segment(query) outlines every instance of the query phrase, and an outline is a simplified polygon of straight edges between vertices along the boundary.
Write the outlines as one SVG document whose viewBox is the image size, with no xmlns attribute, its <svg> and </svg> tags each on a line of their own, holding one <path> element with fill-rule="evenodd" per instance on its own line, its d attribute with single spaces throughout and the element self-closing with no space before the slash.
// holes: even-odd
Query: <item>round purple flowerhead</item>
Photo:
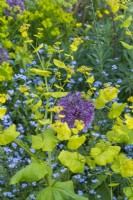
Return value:
<svg viewBox="0 0 133 200">
<path fill-rule="evenodd" d="M 89 127 L 93 120 L 94 116 L 94 108 L 93 104 L 89 101 L 84 99 L 83 100 L 80 92 L 73 93 L 75 94 L 70 93 L 65 97 L 61 98 L 59 102 L 58 101 L 58 106 L 62 106 L 63 108 L 63 109 L 60 113 L 60 114 L 66 116 L 60 120 L 63 122 L 67 122 L 68 126 L 73 129 L 75 120 L 82 120 L 84 122 L 85 128 Z"/>
<path fill-rule="evenodd" d="M 6 61 L 6 63 L 9 59 L 7 51 L 1 46 L 0 47 L 0 64 L 2 64 L 2 62 Z"/>
</svg>

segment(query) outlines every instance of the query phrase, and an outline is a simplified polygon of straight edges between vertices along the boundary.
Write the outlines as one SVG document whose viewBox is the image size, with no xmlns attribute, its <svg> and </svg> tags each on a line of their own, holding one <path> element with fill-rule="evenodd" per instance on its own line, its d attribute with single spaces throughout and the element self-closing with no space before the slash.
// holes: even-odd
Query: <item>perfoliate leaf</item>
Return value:
<svg viewBox="0 0 133 200">
<path fill-rule="evenodd" d="M 69 199 L 74 200 L 88 200 L 88 198 L 81 196 L 78 195 L 74 193 L 73 181 L 72 183 L 72 181 L 68 181 L 66 182 L 56 182 L 56 183 L 49 187 L 47 187 L 39 192 L 37 196 L 36 200 L 71 200 Z"/>
<path fill-rule="evenodd" d="M 76 152 L 71 152 L 63 150 L 59 155 L 58 158 L 63 165 L 67 167 L 74 173 L 82 173 L 84 169 L 85 159 L 86 158 L 82 155 Z"/>
<path fill-rule="evenodd" d="M 133 117 L 127 114 L 125 114 L 125 122 L 127 126 L 129 129 L 133 129 Z"/>
<path fill-rule="evenodd" d="M 129 200 L 132 198 L 133 198 L 133 187 L 126 187 L 122 189 L 124 190 L 123 191 L 127 198 L 128 196 Z"/>
<path fill-rule="evenodd" d="M 117 156 L 114 160 L 113 165 L 112 163 L 111 169 L 115 172 L 119 174 L 121 174 L 122 177 L 132 177 L 133 175 L 133 159 L 127 158 L 125 154 L 121 153 L 121 154 Z"/>
<path fill-rule="evenodd" d="M 112 142 L 119 143 L 123 143 L 123 142 L 127 143 L 129 139 L 129 137 L 127 133 L 128 132 L 123 131 L 119 126 L 117 130 L 108 131 L 106 135 L 107 139 Z"/>
<path fill-rule="evenodd" d="M 65 96 L 69 93 L 65 92 L 46 92 L 48 93 L 44 93 L 44 96 L 50 98 L 48 97 L 60 98 Z"/>
<path fill-rule="evenodd" d="M 31 71 L 30 72 L 35 74 L 36 75 L 45 76 L 43 77 L 48 77 L 52 74 L 51 73 L 50 71 L 42 70 L 34 68 L 33 68 L 29 70 Z"/>
<path fill-rule="evenodd" d="M 120 41 L 123 46 L 127 49 L 129 50 L 133 49 L 133 45 L 130 45 L 122 41 Z"/>
<path fill-rule="evenodd" d="M 18 132 L 16 132 L 16 127 L 14 124 L 12 125 L 3 131 L 2 132 L 1 134 L 0 132 L 0 145 L 5 145 L 10 143 L 14 141 L 15 141 L 15 139 L 21 134 Z"/>
<path fill-rule="evenodd" d="M 104 100 L 105 98 L 107 102 L 110 101 L 111 101 L 117 97 L 118 93 L 118 89 L 114 87 L 110 86 L 109 86 L 105 88 L 100 90 L 99 92 L 100 96 L 103 96 Z"/>
<path fill-rule="evenodd" d="M 124 104 L 120 104 L 116 102 L 114 102 L 110 111 L 108 115 L 108 116 L 110 119 L 115 118 L 119 116 L 120 116 L 127 104 L 126 103 Z"/>
<path fill-rule="evenodd" d="M 114 20 L 117 20 L 125 18 L 124 17 L 124 15 L 119 15 L 115 17 Z"/>
<path fill-rule="evenodd" d="M 42 150 L 45 151 L 54 151 L 52 150 L 56 147 L 57 141 L 58 141 L 56 136 L 55 135 L 55 131 L 49 128 L 48 130 L 47 128 L 47 130 L 43 132 L 44 142 L 43 140 L 44 143 L 42 147 Z"/>
<path fill-rule="evenodd" d="M 94 81 L 94 76 L 90 76 L 86 81 L 87 83 L 92 84 Z"/>
<path fill-rule="evenodd" d="M 40 134 L 36 135 L 32 135 L 32 148 L 37 149 L 37 150 L 42 148 L 43 144 L 43 142 L 42 135 Z"/>
<path fill-rule="evenodd" d="M 32 111 L 34 112 L 40 108 L 42 104 L 42 100 L 39 100 L 37 103 L 31 106 Z"/>
<path fill-rule="evenodd" d="M 66 68 L 66 66 L 62 61 L 55 59 L 53 61 L 56 66 L 60 68 Z"/>
<path fill-rule="evenodd" d="M 100 109 L 105 106 L 106 102 L 112 101 L 112 100 L 116 98 L 118 93 L 118 89 L 114 87 L 110 86 L 107 87 L 103 89 L 100 89 L 99 91 L 99 95 L 98 97 L 94 102 L 95 107 L 98 109 Z"/>
<path fill-rule="evenodd" d="M 106 133 L 110 135 L 106 135 L 109 140 L 113 142 L 113 141 L 118 143 L 121 142 L 125 142 L 127 144 L 133 144 L 133 129 L 129 129 L 126 125 L 122 124 L 118 125 L 117 125 L 113 127 L 113 129 L 114 133 L 110 133 L 112 132 L 108 133 L 108 132 Z"/>
<path fill-rule="evenodd" d="M 85 142 L 86 138 L 85 136 L 80 136 L 80 137 L 77 135 L 75 135 L 71 137 L 68 142 L 68 148 L 73 150 L 77 149 Z"/>
<path fill-rule="evenodd" d="M 120 147 L 118 146 L 107 146 L 106 142 L 102 144 L 98 143 L 97 143 L 96 147 L 92 148 L 90 152 L 90 154 L 94 160 L 96 164 L 103 166 L 107 165 L 107 164 L 112 162 L 117 155 L 118 155 L 120 151 Z"/>
<path fill-rule="evenodd" d="M 119 27 L 123 28 L 127 28 L 131 25 L 132 19 L 132 15 L 131 15 L 124 21 L 126 22 L 122 22 L 124 23 Z"/>
<path fill-rule="evenodd" d="M 51 126 L 53 129 L 57 134 L 57 136 L 58 140 L 62 141 L 66 140 L 70 140 L 69 139 L 71 135 L 71 129 L 69 128 L 67 123 L 65 122 L 61 122 L 57 120 L 54 124 L 51 125 Z"/>
<path fill-rule="evenodd" d="M 27 166 L 21 170 L 19 171 L 11 178 L 10 183 L 11 184 L 15 184 L 21 182 L 25 182 L 25 181 L 29 182 L 33 182 L 38 181 L 43 178 L 44 178 L 45 175 L 49 173 L 51 173 L 51 168 L 44 163 L 31 163 L 31 164 Z"/>
<path fill-rule="evenodd" d="M 38 149 L 42 149 L 44 151 L 51 151 L 49 152 L 53 151 L 53 150 L 55 147 L 57 143 L 57 139 L 55 135 L 55 132 L 51 129 L 47 129 L 49 130 L 44 131 L 43 136 L 43 138 L 41 134 L 35 135 L 37 136 L 32 135 L 32 148 Z"/>
<path fill-rule="evenodd" d="M 0 119 L 2 119 L 6 113 L 6 110 L 8 109 L 4 108 L 0 108 Z"/>
<path fill-rule="evenodd" d="M 104 107 L 107 101 L 106 102 L 106 98 L 105 100 L 102 96 L 99 96 L 94 102 L 95 107 L 96 109 L 100 109 Z"/>
<path fill-rule="evenodd" d="M 90 157 L 92 156 L 86 156 L 86 162 L 90 169 L 93 169 L 96 165 L 95 161 Z"/>
</svg>

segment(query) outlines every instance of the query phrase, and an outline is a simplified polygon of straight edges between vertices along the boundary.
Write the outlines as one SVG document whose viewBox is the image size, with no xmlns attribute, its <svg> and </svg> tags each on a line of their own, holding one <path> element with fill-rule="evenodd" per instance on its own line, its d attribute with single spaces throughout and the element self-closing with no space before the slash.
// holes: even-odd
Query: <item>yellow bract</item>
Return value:
<svg viewBox="0 0 133 200">
<path fill-rule="evenodd" d="M 79 131 L 83 130 L 83 129 L 85 126 L 84 122 L 81 120 L 75 120 L 74 125 L 77 129 Z"/>
<path fill-rule="evenodd" d="M 122 177 L 132 177 L 133 175 L 133 159 L 129 158 L 127 158 L 125 154 L 121 153 L 118 157 L 116 157 L 112 166 L 111 167 L 114 172 L 121 174 Z"/>
<path fill-rule="evenodd" d="M 5 108 L 0 108 L 0 119 L 2 119 L 3 118 L 5 114 L 7 109 Z"/>
<path fill-rule="evenodd" d="M 71 132 L 70 128 L 69 128 L 67 123 L 66 122 L 62 122 L 58 120 L 53 124 L 51 125 L 52 129 L 57 133 L 57 137 L 60 141 L 69 140 L 69 139 L 71 136 Z"/>
<path fill-rule="evenodd" d="M 99 90 L 99 94 L 98 98 L 94 101 L 95 107 L 98 109 L 100 109 L 105 106 L 106 102 L 107 102 L 111 101 L 117 97 L 118 93 L 118 88 L 117 88 L 110 86 L 105 87 L 107 88 L 101 89 Z"/>
<path fill-rule="evenodd" d="M 125 119 L 126 124 L 129 129 L 133 129 L 133 118 L 130 116 L 126 114 L 125 113 L 125 117 L 126 121 Z"/>
<path fill-rule="evenodd" d="M 86 81 L 88 83 L 93 84 L 94 80 L 94 76 L 90 76 Z"/>
<path fill-rule="evenodd" d="M 78 149 L 81 145 L 85 142 L 86 138 L 85 136 L 81 136 L 76 135 L 72 136 L 69 140 L 68 144 L 68 148 L 74 150 Z"/>
<path fill-rule="evenodd" d="M 0 94 L 0 103 L 3 103 L 1 104 L 5 103 L 8 98 L 8 95 L 7 95 L 3 93 L 4 94 Z"/>
<path fill-rule="evenodd" d="M 82 43 L 83 43 L 83 41 L 79 36 L 78 38 L 74 38 L 73 42 L 70 46 L 71 51 L 77 51 L 78 50 L 78 46 Z"/>
<path fill-rule="evenodd" d="M 119 10 L 119 5 L 120 7 L 119 0 L 106 0 L 107 3 L 110 7 L 113 13 L 117 13 Z"/>
</svg>

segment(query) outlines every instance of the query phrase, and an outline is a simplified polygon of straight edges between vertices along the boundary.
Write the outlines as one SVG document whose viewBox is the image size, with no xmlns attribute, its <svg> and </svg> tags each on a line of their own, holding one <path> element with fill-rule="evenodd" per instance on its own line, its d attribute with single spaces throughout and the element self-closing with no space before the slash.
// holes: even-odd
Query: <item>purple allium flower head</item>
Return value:
<svg viewBox="0 0 133 200">
<path fill-rule="evenodd" d="M 8 55 L 7 51 L 1 46 L 0 47 L 0 64 L 5 61 L 7 62 L 9 58 Z"/>
<path fill-rule="evenodd" d="M 9 6 L 11 9 L 11 11 L 7 9 L 6 10 L 6 14 L 8 17 L 13 10 L 14 13 L 14 10 L 15 6 L 19 6 L 20 10 L 24 11 L 23 10 L 25 9 L 23 0 L 6 0 L 6 2 Z M 19 12 L 18 11 L 14 14 L 18 14 Z"/>
<path fill-rule="evenodd" d="M 94 108 L 93 104 L 89 101 L 84 99 L 83 100 L 80 92 L 73 93 L 75 94 L 70 93 L 65 97 L 61 98 L 59 102 L 58 101 L 58 106 L 62 106 L 63 108 L 63 109 L 60 113 L 61 115 L 65 115 L 65 117 L 61 119 L 63 123 L 64 122 L 67 122 L 69 127 L 72 128 L 74 127 L 74 124 L 75 120 L 82 120 L 84 122 L 85 126 L 85 128 L 89 127 L 93 120 L 94 116 Z"/>
</svg>

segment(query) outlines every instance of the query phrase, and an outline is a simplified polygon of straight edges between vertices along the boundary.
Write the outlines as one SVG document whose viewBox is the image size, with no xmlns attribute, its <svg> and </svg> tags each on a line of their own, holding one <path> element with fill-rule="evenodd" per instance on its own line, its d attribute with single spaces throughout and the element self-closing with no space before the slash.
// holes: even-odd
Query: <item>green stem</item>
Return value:
<svg viewBox="0 0 133 200">
<path fill-rule="evenodd" d="M 40 163 L 41 161 L 35 156 L 34 155 L 33 153 L 32 153 L 26 148 L 16 140 L 14 142 L 19 146 L 25 150 L 27 154 L 34 158 L 35 159 Z"/>
<path fill-rule="evenodd" d="M 111 188 L 110 186 L 110 196 L 111 200 L 113 200 L 113 199 L 112 186 Z M 110 175 L 110 184 L 112 182 L 111 177 Z"/>
</svg>

